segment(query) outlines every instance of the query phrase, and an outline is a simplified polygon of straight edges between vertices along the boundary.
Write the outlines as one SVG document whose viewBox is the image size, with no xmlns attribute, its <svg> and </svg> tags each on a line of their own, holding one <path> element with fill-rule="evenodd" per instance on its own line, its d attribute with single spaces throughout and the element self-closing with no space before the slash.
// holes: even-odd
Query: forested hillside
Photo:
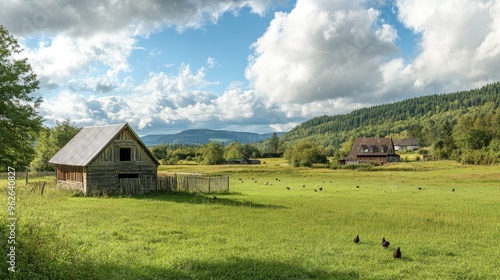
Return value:
<svg viewBox="0 0 500 280">
<path fill-rule="evenodd" d="M 438 94 L 414 98 L 394 103 L 355 110 L 348 114 L 331 116 L 320 116 L 307 121 L 296 127 L 281 138 L 287 143 L 292 143 L 298 140 L 308 140 L 312 142 L 336 149 L 351 137 L 372 136 L 415 137 L 424 145 L 431 145 L 436 141 L 443 137 L 442 133 L 450 133 L 458 122 L 461 117 L 470 112 L 486 110 L 490 114 L 495 112 L 500 104 L 500 81 L 477 89 L 447 94 Z"/>
</svg>

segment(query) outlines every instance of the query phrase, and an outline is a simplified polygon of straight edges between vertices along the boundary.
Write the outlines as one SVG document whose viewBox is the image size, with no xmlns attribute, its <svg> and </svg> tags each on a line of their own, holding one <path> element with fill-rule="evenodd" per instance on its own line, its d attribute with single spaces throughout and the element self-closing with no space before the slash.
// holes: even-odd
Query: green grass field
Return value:
<svg viewBox="0 0 500 280">
<path fill-rule="evenodd" d="M 16 251 L 17 273 L 8 273 L 6 258 L 8 246 L 6 241 L 2 241 L 1 279 L 380 279 L 497 279 L 500 274 L 500 166 L 463 166 L 453 162 L 416 162 L 395 164 L 372 171 L 333 170 L 321 168 L 292 168 L 279 159 L 263 159 L 266 163 L 259 166 L 201 166 L 195 165 L 161 166 L 159 172 L 196 172 L 230 174 L 230 192 L 216 195 L 184 194 L 149 195 L 137 197 L 80 197 L 49 185 L 44 194 L 30 192 L 32 185 L 26 186 L 19 179 L 16 197 L 17 207 Z M 8 234 L 6 180 L 0 180 L 3 193 L 0 230 L 3 240 Z M 391 253 L 399 246 L 402 252 L 402 259 L 394 260 Z M 381 246 L 382 236 L 392 243 L 387 250 Z M 352 242 L 357 233 L 361 238 L 359 245 Z"/>
</svg>

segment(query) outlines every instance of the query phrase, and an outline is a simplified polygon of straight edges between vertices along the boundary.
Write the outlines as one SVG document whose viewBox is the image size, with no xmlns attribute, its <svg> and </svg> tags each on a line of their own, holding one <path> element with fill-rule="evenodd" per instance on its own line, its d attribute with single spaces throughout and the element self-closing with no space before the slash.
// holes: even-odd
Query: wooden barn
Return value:
<svg viewBox="0 0 500 280">
<path fill-rule="evenodd" d="M 131 127 L 126 123 L 116 125 L 85 127 L 57 153 L 48 162 L 55 164 L 57 185 L 62 188 L 79 190 L 86 194 L 98 193 L 125 192 L 129 188 L 139 188 L 140 194 L 156 187 L 158 160 L 154 157 Z"/>
<path fill-rule="evenodd" d="M 396 151 L 400 151 L 409 150 L 413 151 L 419 149 L 419 147 L 417 139 L 413 138 L 400 138 L 394 140 L 394 146 Z"/>
<path fill-rule="evenodd" d="M 383 164 L 391 162 L 396 162 L 400 161 L 400 156 L 395 153 L 394 142 L 393 144 L 392 138 L 371 138 L 364 137 L 360 138 L 357 138 L 354 143 L 349 156 L 346 161 L 346 164 L 362 164 L 364 163 Z"/>
</svg>

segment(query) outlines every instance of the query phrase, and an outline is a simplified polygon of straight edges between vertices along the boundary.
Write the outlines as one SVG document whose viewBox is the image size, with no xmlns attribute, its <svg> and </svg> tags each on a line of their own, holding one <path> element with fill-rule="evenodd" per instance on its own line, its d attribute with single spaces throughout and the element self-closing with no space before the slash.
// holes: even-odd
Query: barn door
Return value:
<svg viewBox="0 0 500 280">
<path fill-rule="evenodd" d="M 120 187 L 120 192 L 126 194 L 134 195 L 135 194 L 142 194 L 142 190 L 141 186 L 140 177 L 138 173 L 124 173 L 122 174 L 118 174 L 118 176 Z"/>
</svg>

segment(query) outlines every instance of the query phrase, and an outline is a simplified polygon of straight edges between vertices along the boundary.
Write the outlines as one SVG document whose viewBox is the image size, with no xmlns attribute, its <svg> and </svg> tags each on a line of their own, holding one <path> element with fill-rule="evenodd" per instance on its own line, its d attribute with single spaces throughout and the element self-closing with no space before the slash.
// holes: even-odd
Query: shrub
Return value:
<svg viewBox="0 0 500 280">
<path fill-rule="evenodd" d="M 418 154 L 423 155 L 428 155 L 429 154 L 429 150 L 425 149 L 419 149 L 418 152 Z"/>
<path fill-rule="evenodd" d="M 325 150 L 322 147 L 313 145 L 313 144 L 307 141 L 303 141 L 287 149 L 284 155 L 284 157 L 289 163 L 295 167 L 303 166 L 306 167 L 311 167 L 315 164 L 324 164 L 328 163 Z"/>
<path fill-rule="evenodd" d="M 373 167 L 375 167 L 371 164 L 348 164 L 343 166 L 342 169 L 354 170 L 367 171 L 373 170 Z"/>
</svg>

